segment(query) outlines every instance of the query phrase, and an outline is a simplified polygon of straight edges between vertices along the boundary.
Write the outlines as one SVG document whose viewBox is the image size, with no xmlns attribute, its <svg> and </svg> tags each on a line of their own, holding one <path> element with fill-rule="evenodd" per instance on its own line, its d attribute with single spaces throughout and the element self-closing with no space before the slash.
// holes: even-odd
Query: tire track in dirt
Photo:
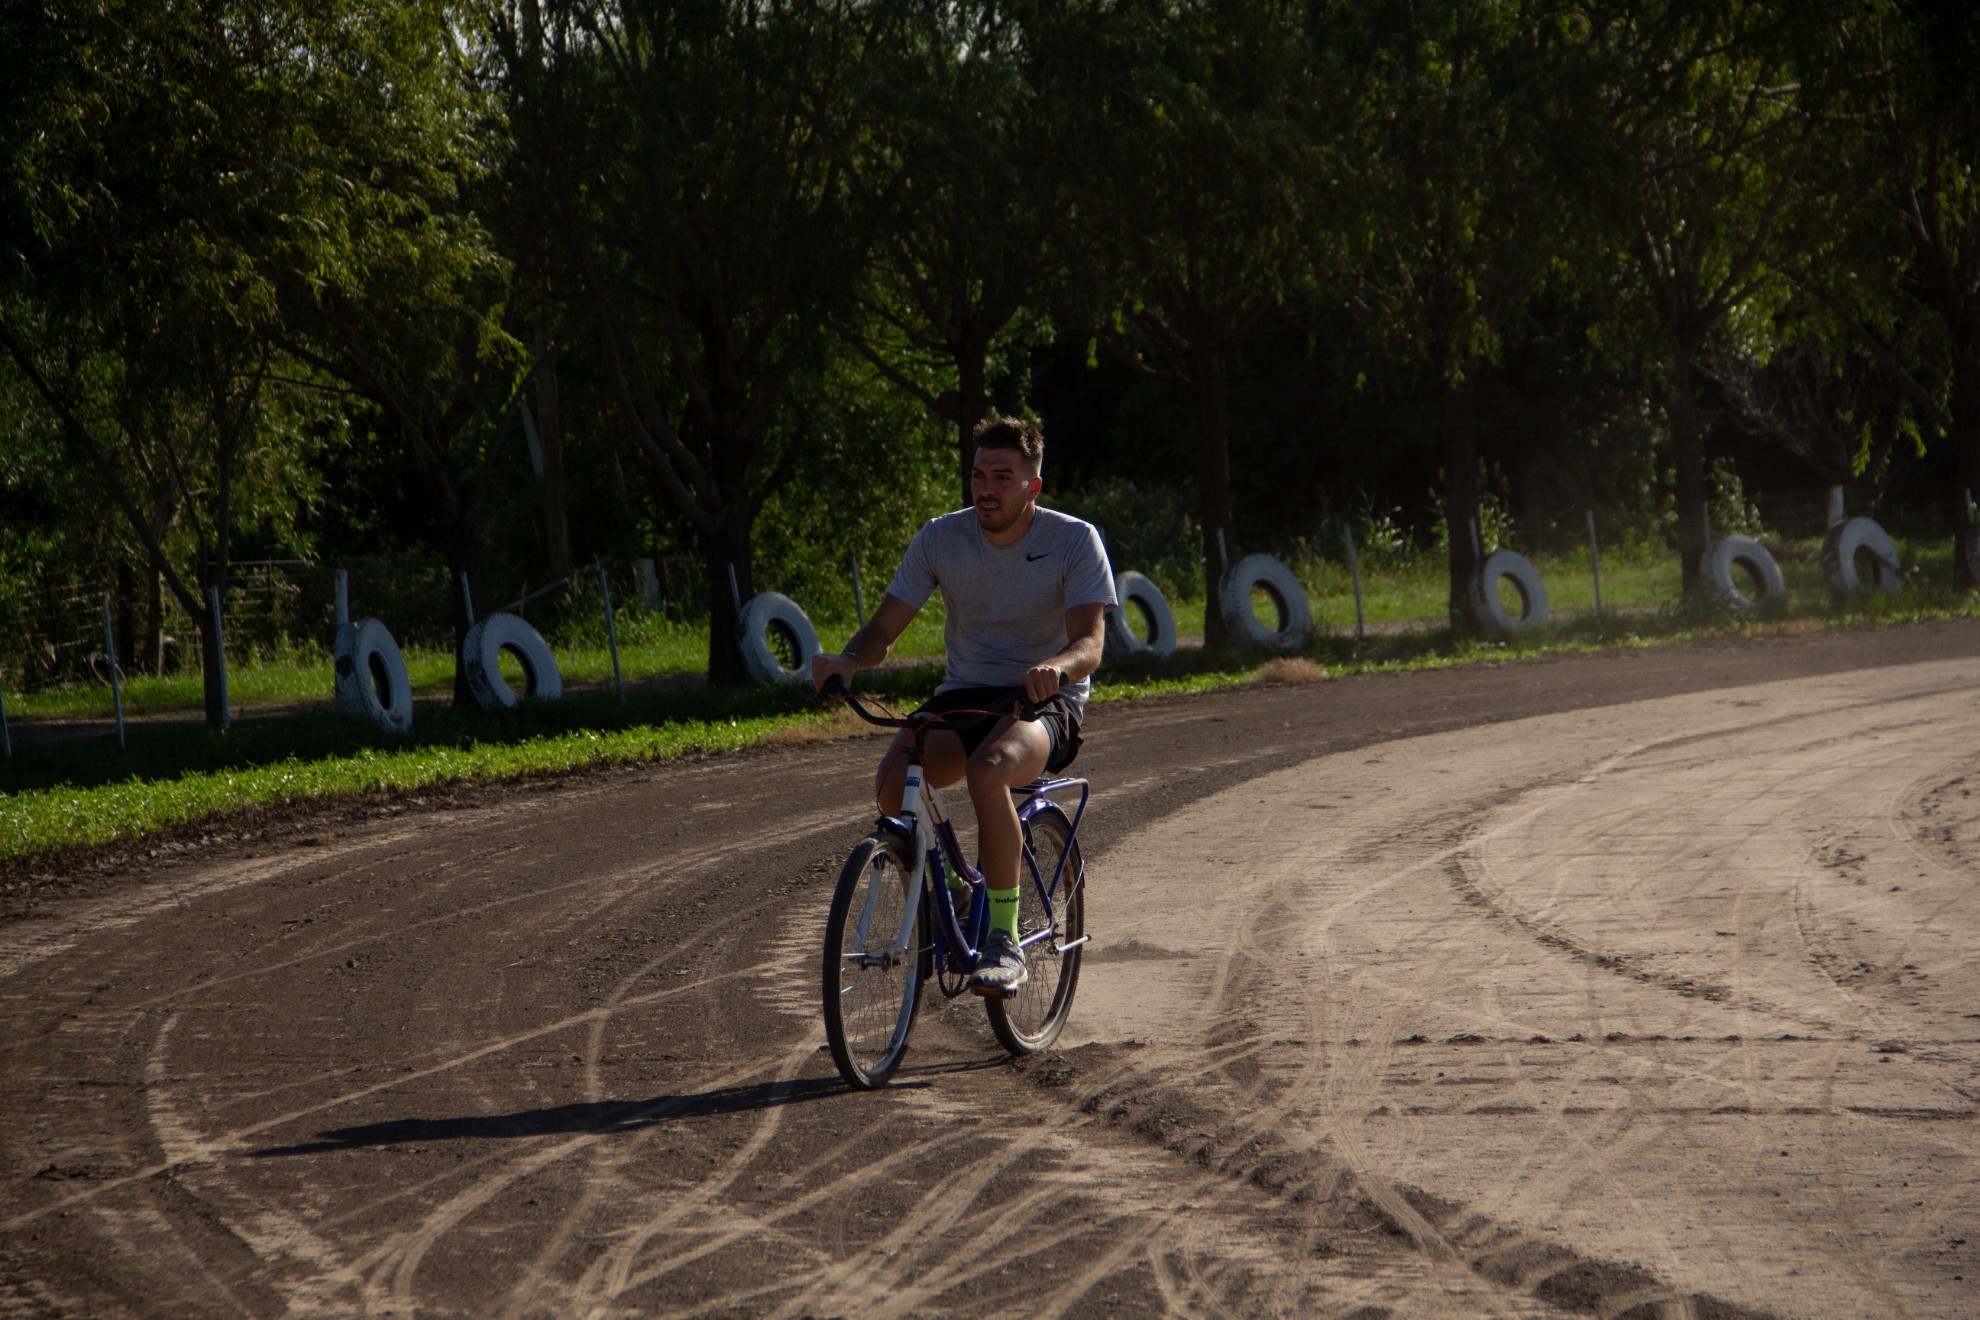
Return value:
<svg viewBox="0 0 1980 1320">
<path fill-rule="evenodd" d="M 1660 1057 L 1665 1048 L 1653 1041 L 1649 1046 L 1635 1046 L 1628 1043 L 1629 1039 L 1626 1035 L 1623 1039 L 1623 1049 L 1644 1051 L 1643 1057 L 1630 1061 L 1635 1070 L 1623 1069 L 1606 1085 L 1618 1094 L 1618 1112 L 1629 1115 L 1629 1126 L 1638 1130 L 1629 1134 L 1628 1140 L 1639 1150 L 1653 1148 L 1661 1138 L 1658 1129 L 1653 1125 L 1646 1127 L 1642 1119 L 1653 1115 L 1660 1109 L 1669 1112 L 1672 1108 L 1658 1099 L 1676 1085 L 1690 1085 L 1699 1080 L 1710 1080 L 1716 1072 L 1716 1064 L 1702 1068 L 1679 1059 L 1680 1071 L 1673 1073 L 1670 1068 L 1671 1059 Z M 1498 841 L 1503 845 L 1513 834 L 1508 829 L 1507 813 L 1524 813 L 1510 823 L 1537 830 L 1543 823 L 1547 812 L 1554 808 L 1544 801 L 1539 812 L 1529 811 L 1520 804 L 1501 801 L 1496 807 L 1487 808 L 1480 817 L 1490 824 L 1472 833 L 1459 851 L 1466 854 L 1466 862 L 1479 844 L 1482 832 L 1488 828 L 1498 836 Z M 1435 991 L 1428 976 L 1412 984 L 1387 987 L 1387 1001 L 1398 1011 L 1408 1011 L 1405 1007 L 1414 997 L 1412 990 Z M 1543 893 L 1536 898 L 1530 895 L 1523 896 L 1524 908 L 1532 920 L 1552 921 L 1550 905 L 1555 899 Z M 1723 1015 L 1724 1010 L 1706 1000 L 1690 1002 L 1695 1006 L 1689 1014 L 1695 1031 L 1695 1022 Z M 1179 848 L 1188 849 L 1179 837 L 1173 837 L 1165 830 L 1163 839 L 1136 857 L 1148 857 Z M 1398 877 L 1391 874 L 1387 879 L 1375 881 L 1355 889 L 1352 902 L 1365 903 L 1374 891 L 1393 885 Z M 1569 1105 L 1562 1102 L 1563 1097 L 1555 1097 L 1556 1122 L 1574 1123 L 1579 1117 L 1570 1112 L 1575 1109 L 1586 1109 L 1586 1105 Z M 1366 1082 L 1362 1082 L 1335 1092 L 1334 1100 L 1338 1106 L 1351 1097 L 1359 1099 L 1362 1094 L 1374 1099 L 1373 1094 L 1365 1090 Z M 1399 1057 L 1399 1051 L 1389 1048 L 1380 1059 L 1370 1059 L 1360 1070 L 1363 1077 Z M 1344 900 L 1330 909 L 1323 909 L 1323 919 L 1315 922 L 1315 926 L 1323 926 L 1341 919 L 1347 910 L 1349 900 Z M 1628 756 L 1642 757 L 1650 743 L 1644 743 L 1635 749 L 1625 748 L 1626 756 L 1611 763 L 1612 770 L 1621 771 L 1628 762 Z M 1746 1031 L 1717 1033 L 1723 1035 L 1738 1035 L 1741 1039 L 1740 1052 L 1747 1057 L 1749 1067 L 1754 1056 L 1752 1048 L 1743 1042 L 1753 1034 L 1750 1028 Z M 1763 1089 L 1761 1077 L 1748 1075 L 1744 1080 L 1749 1101 Z M 1949 686 L 1939 685 L 1935 696 L 1942 697 L 1948 693 L 1970 692 L 1970 684 L 1963 681 Z M 1405 1167 L 1422 1156 L 1421 1150 L 1393 1149 L 1392 1154 L 1401 1157 Z M 1603 1194 L 1608 1201 L 1630 1204 L 1630 1198 L 1618 1198 L 1616 1186 L 1612 1181 L 1606 1185 Z M 1614 1149 L 1603 1149 L 1590 1165 L 1617 1161 L 1619 1157 Z M 1572 1164 L 1561 1166 L 1557 1164 L 1554 1175 L 1558 1179 L 1570 1179 L 1578 1175 Z M 1426 759 L 1429 764 L 1449 764 L 1451 757 L 1462 753 L 1448 752 L 1433 755 Z M 1583 944 L 1598 957 L 1610 957 L 1599 941 Z M 1825 697 L 1817 706 L 1815 713 L 1839 708 L 1839 703 Z M 1595 985 L 1589 992 L 1598 1001 L 1597 1008 L 1609 997 L 1608 992 Z M 1637 1205 L 1654 1210 L 1655 1190 L 1645 1190 L 1650 1200 L 1637 1198 Z M 1564 790 L 1558 785 L 1540 789 L 1541 796 L 1560 795 Z M 1914 695 L 1921 700 L 1934 699 L 1935 695 L 1928 681 L 1926 691 Z M 1708 1154 L 1695 1155 L 1694 1172 L 1710 1159 Z M 1427 862 L 1436 860 L 1434 854 L 1407 870 L 1419 873 Z M 1391 961 L 1384 969 L 1393 983 L 1395 977 L 1395 967 Z M 1308 770 L 1309 779 L 1324 780 L 1318 772 L 1319 766 Z M 1616 1133 L 1610 1132 L 1604 1143 L 1604 1147 L 1614 1147 Z M 1682 1176 L 1683 1170 L 1667 1170 L 1658 1177 Z M 1636 903 L 1633 896 L 1625 899 L 1623 906 L 1627 912 Z M 1403 1032 L 1396 1031 L 1383 1037 L 1389 1040 L 1401 1039 Z M 1247 785 L 1243 791 L 1254 795 L 1260 784 Z M 1597 1148 L 1592 1142 L 1583 1146 L 1592 1155 L 1597 1155 Z M 1818 1053 L 1816 1063 L 1826 1069 L 1827 1064 Z M 1420 1031 L 1412 1034 L 1427 1041 L 1429 1037 Z M 1215 800 L 1204 805 L 1207 809 L 1216 810 Z M 1560 1032 L 1558 1037 L 1548 1032 L 1548 1039 L 1556 1039 L 1569 1033 Z M 1138 938 L 1140 933 L 1130 930 L 1129 938 Z M 1670 1037 L 1683 1034 L 1682 1030 L 1669 1032 Z M 1391 745 L 1385 752 L 1395 752 L 1397 745 Z M 1655 1222 L 1659 1216 L 1651 1214 L 1648 1222 Z M 1235 789 L 1229 796 L 1235 799 L 1240 795 Z M 1902 729 L 1906 721 L 1900 720 L 1895 723 Z M 1914 721 L 1910 727 L 1914 730 L 1920 726 Z M 1283 843 L 1275 840 L 1275 846 L 1283 848 Z M 1626 1147 L 1622 1153 L 1625 1158 L 1630 1147 Z M 1467 985 L 1472 984 L 1473 978 L 1464 980 Z M 1743 722 L 1735 718 L 1731 723 L 1738 724 Z M 1337 1034 L 1334 1042 L 1339 1043 L 1341 1037 Z M 1850 703 L 1854 707 L 1860 707 L 1862 703 Z M 1832 1044 L 1826 1048 L 1833 1051 L 1836 1047 Z M 1511 777 L 1517 781 L 1519 771 Z M 1095 926 L 1101 926 L 1096 915 Z M 1465 1033 L 1452 1033 L 1454 1038 Z M 1664 1246 L 1669 1249 L 1669 1239 Z M 1628 1163 L 1623 1157 L 1619 1162 Z M 1743 1107 L 1751 1109 L 1750 1103 Z"/>
<path fill-rule="evenodd" d="M 18 1249 L 62 1197 L 126 1244 L 150 1244 L 204 1309 L 335 1314 L 362 1305 L 485 1314 L 865 1311 L 934 1314 L 1264 1314 L 1686 1313 L 1697 1271 L 1629 1272 L 1584 1221 L 1601 1206 L 1656 1252 L 1684 1251 L 1704 1147 L 1658 1148 L 1705 1125 L 1756 1191 L 1803 1195 L 1765 1164 L 1773 1125 L 1930 1126 L 1965 1045 L 1905 1032 L 1916 1081 L 1880 1097 L 1846 1040 L 1757 1040 L 1772 994 L 1764 957 L 1736 964 L 1749 1006 L 1673 993 L 1694 950 L 1637 950 L 1578 919 L 1575 897 L 1498 896 L 1500 852 L 1565 818 L 1560 755 L 1505 756 L 1574 718 L 1474 731 L 1500 783 L 1425 788 L 1413 740 L 1383 742 L 1343 695 L 1536 687 L 1514 670 L 1177 703 L 1121 713 L 1120 742 L 1094 739 L 1095 950 L 1072 1027 L 1097 1041 L 1003 1070 L 971 1004 L 925 1014 L 902 1086 L 875 1096 L 837 1094 L 814 1034 L 818 867 L 859 833 L 867 744 L 775 754 L 776 802 L 762 795 L 769 756 L 620 776 L 474 811 L 378 825 L 400 841 L 341 840 L 331 855 L 234 863 L 236 879 L 164 904 L 32 961 L 49 972 L 42 1004 L 0 975 L 12 1016 L 50 1030 L 9 1036 L 37 1072 L 95 1067 L 112 1086 L 73 1114 L 111 1134 L 125 1111 L 182 1124 L 193 1142 L 237 1143 L 147 1181 L 95 1154 L 82 1181 L 18 1182 L 31 1222 L 0 1233 L 0 1296 L 19 1295 Z M 318 1157 L 248 1161 L 247 1150 L 329 1113 L 358 1135 Z M 1224 824 L 1156 860 L 1192 864 L 1181 898 L 1164 898 L 1140 851 L 1191 814 Z M 1647 984 L 1537 944 L 1513 917 L 1558 931 L 1597 958 L 1644 956 Z M 1774 892 L 1744 876 L 1719 905 L 1784 934 Z M 1657 888 L 1612 887 L 1618 934 L 1659 920 Z M 1818 888 L 1810 933 L 1843 956 L 1862 942 Z M 1627 705 L 1580 717 L 1595 744 L 1637 719 L 1652 744 L 1672 734 Z M 1461 701 L 1401 721 L 1460 741 L 1481 707 Z M 315 1007 L 242 1033 L 234 1063 L 223 1034 L 259 1000 Z M 1162 1030 L 1095 1031 L 1115 995 L 1138 1000 Z M 231 1248 L 193 1231 L 204 1214 L 263 1234 Z M 1510 914 L 1499 923 L 1452 887 L 1456 865 Z M 281 1254 L 303 1225 L 333 1258 L 312 1263 Z M 557 876 L 533 874 L 531 843 L 563 839 Z M 314 911 L 313 949 L 280 938 L 281 920 Z M 45 1138 L 0 1140 L 16 1178 Z M 1613 832 L 1657 827 L 1643 811 L 1577 828 Z M 1729 727 L 1770 713 L 1732 706 L 1706 715 Z M 963 1182 L 987 1189 L 979 1205 L 944 1199 Z M 1654 755 L 1601 780 L 1630 781 Z M 1835 1005 L 1884 993 L 1865 982 Z M 501 819 L 483 855 L 482 817 Z M 1959 1211 L 1956 1195 L 1917 1213 Z"/>
</svg>

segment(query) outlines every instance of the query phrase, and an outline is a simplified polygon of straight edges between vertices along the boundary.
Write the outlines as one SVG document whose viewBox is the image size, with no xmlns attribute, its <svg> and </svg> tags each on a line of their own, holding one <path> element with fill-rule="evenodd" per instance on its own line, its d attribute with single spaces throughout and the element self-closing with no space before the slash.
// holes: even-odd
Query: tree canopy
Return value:
<svg viewBox="0 0 1980 1320">
<path fill-rule="evenodd" d="M 148 579 L 205 631 L 237 551 L 338 557 L 337 526 L 376 526 L 446 562 L 457 638 L 468 606 L 590 558 L 674 554 L 693 562 L 713 682 L 739 681 L 735 605 L 764 585 L 834 591 L 848 549 L 884 560 L 954 495 L 971 425 L 989 411 L 1030 412 L 1048 424 L 1054 498 L 1180 508 L 1170 539 L 1211 600 L 1228 556 L 1314 537 L 1324 510 L 1389 510 L 1419 537 L 1448 544 L 1452 618 L 1464 626 L 1483 501 L 1506 501 L 1530 536 L 1566 521 L 1546 501 L 1625 501 L 1612 516 L 1670 534 L 1690 580 L 1705 553 L 1714 481 L 1875 484 L 1966 544 L 1980 469 L 1980 119 L 1970 73 L 1976 35 L 1956 6 L 1885 0 L 1744 4 L 1281 0 L 331 0 L 323 5 L 27 0 L 0 15 L 12 73 L 0 105 L 0 395 L 17 406 L 0 475 L 0 574 L 64 555 L 93 562 L 139 598 Z M 325 507 L 373 497 L 332 482 L 347 470 L 397 475 L 373 512 L 326 518 Z M 1580 488 L 1505 477 L 1580 444 Z M 1784 458 L 1737 474 L 1755 436 Z"/>
</svg>

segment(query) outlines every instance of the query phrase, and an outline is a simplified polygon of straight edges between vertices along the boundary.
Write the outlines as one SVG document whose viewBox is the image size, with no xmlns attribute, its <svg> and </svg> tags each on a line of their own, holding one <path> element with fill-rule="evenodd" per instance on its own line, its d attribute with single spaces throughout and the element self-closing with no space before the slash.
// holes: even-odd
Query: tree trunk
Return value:
<svg viewBox="0 0 1980 1320">
<path fill-rule="evenodd" d="M 444 553 L 449 572 L 448 591 L 453 629 L 453 647 L 456 661 L 451 706 L 457 712 L 479 709 L 467 678 L 466 655 L 466 635 L 474 621 L 487 617 L 498 603 L 489 597 L 484 585 L 480 543 L 470 523 L 443 522 L 441 531 Z M 469 617 L 470 601 L 463 591 L 464 579 L 472 599 L 473 618 Z"/>
<path fill-rule="evenodd" d="M 965 343 L 956 355 L 957 398 L 954 416 L 956 429 L 961 508 L 974 503 L 970 477 L 974 456 L 973 429 L 985 416 L 987 399 L 985 357 L 987 344 Z"/>
<path fill-rule="evenodd" d="M 192 614 L 199 634 L 202 660 L 202 687 L 205 723 L 209 728 L 220 729 L 227 724 L 228 704 L 223 684 L 223 654 L 225 643 L 224 622 L 217 626 L 211 593 L 213 587 L 211 582 L 203 588 L 198 608 Z M 224 585 L 220 587 L 220 612 L 224 620 L 225 594 Z M 223 564 L 214 576 L 215 580 L 224 584 L 225 568 Z"/>
<path fill-rule="evenodd" d="M 547 313 L 539 312 L 536 319 L 536 340 L 541 359 L 537 375 L 537 430 L 542 463 L 542 495 L 545 514 L 545 542 L 552 578 L 568 577 L 572 567 L 563 454 L 557 353 L 552 343 Z"/>
<path fill-rule="evenodd" d="M 1479 506 L 1478 461 L 1476 448 L 1474 384 L 1468 372 L 1459 384 L 1444 386 L 1439 402 L 1439 454 L 1442 471 L 1441 486 L 1446 529 L 1449 582 L 1447 609 L 1449 622 L 1454 632 L 1475 633 L 1478 623 L 1471 588 L 1481 562 L 1479 541 L 1475 540 Z"/>
<path fill-rule="evenodd" d="M 120 560 L 115 567 L 115 598 L 116 663 L 126 674 L 135 671 L 137 651 L 134 606 L 135 582 L 133 572 L 129 562 Z"/>
<path fill-rule="evenodd" d="M 1222 348 L 1204 347 L 1191 353 L 1188 384 L 1193 406 L 1193 428 L 1197 458 L 1199 515 L 1202 526 L 1205 591 L 1204 642 L 1206 649 L 1228 646 L 1232 639 L 1219 606 L 1219 587 L 1232 562 L 1232 506 L 1228 441 L 1228 356 Z"/>
<path fill-rule="evenodd" d="M 144 650 L 140 658 L 141 666 L 157 677 L 164 677 L 166 662 L 163 633 L 164 625 L 164 579 L 162 573 L 147 561 L 146 576 L 148 583 L 148 606 L 145 628 Z"/>
<path fill-rule="evenodd" d="M 1973 557 L 1965 552 L 1980 529 L 1976 527 L 1972 499 L 1980 494 L 1980 304 L 1975 304 L 1962 322 L 1948 327 L 1953 333 L 1952 443 L 1955 451 L 1954 573 L 1956 586 L 1964 590 L 1980 585 Z"/>
<path fill-rule="evenodd" d="M 743 687 L 751 681 L 743 665 L 738 624 L 738 605 L 754 595 L 749 506 L 746 497 L 734 500 L 724 511 L 713 533 L 703 538 L 707 594 L 710 622 L 707 674 L 710 687 Z M 730 575 L 731 566 L 734 570 L 733 587 Z"/>
<path fill-rule="evenodd" d="M 1702 568 L 1709 537 L 1708 511 L 1702 429 L 1696 405 L 1691 352 L 1681 345 L 1669 369 L 1667 419 L 1671 431 L 1678 547 L 1681 563 L 1683 593 L 1689 595 L 1698 589 L 1702 581 Z"/>
</svg>

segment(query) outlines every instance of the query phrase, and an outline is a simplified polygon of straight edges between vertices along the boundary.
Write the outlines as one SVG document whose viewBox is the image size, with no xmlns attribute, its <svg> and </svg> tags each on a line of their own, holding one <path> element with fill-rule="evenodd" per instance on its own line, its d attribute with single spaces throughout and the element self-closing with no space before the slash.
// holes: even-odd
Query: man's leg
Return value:
<svg viewBox="0 0 1980 1320">
<path fill-rule="evenodd" d="M 965 757 L 960 738 L 951 730 L 936 730 L 923 738 L 923 767 L 925 777 L 939 787 L 948 787 L 964 777 Z M 876 773 L 876 801 L 882 816 L 897 816 L 902 808 L 907 765 L 906 750 L 908 734 L 904 731 L 895 736 Z"/>
<path fill-rule="evenodd" d="M 1025 963 L 1016 943 L 1022 833 L 1010 789 L 1039 777 L 1050 754 L 1050 737 L 1036 721 L 1006 721 L 968 760 L 966 777 L 977 820 L 981 867 L 989 893 L 991 929 L 973 985 L 982 990 L 1002 993 L 1016 988 L 1026 978 Z"/>
</svg>

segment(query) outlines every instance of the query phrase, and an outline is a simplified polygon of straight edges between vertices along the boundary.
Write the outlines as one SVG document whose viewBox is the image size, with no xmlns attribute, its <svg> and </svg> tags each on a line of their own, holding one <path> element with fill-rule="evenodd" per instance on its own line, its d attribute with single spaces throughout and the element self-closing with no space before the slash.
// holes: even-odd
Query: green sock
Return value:
<svg viewBox="0 0 1980 1320">
<path fill-rule="evenodd" d="M 1006 890 L 990 889 L 987 894 L 989 902 L 989 929 L 1001 930 L 1014 938 L 1018 938 L 1019 900 L 1019 890 L 1014 887 Z"/>
</svg>

